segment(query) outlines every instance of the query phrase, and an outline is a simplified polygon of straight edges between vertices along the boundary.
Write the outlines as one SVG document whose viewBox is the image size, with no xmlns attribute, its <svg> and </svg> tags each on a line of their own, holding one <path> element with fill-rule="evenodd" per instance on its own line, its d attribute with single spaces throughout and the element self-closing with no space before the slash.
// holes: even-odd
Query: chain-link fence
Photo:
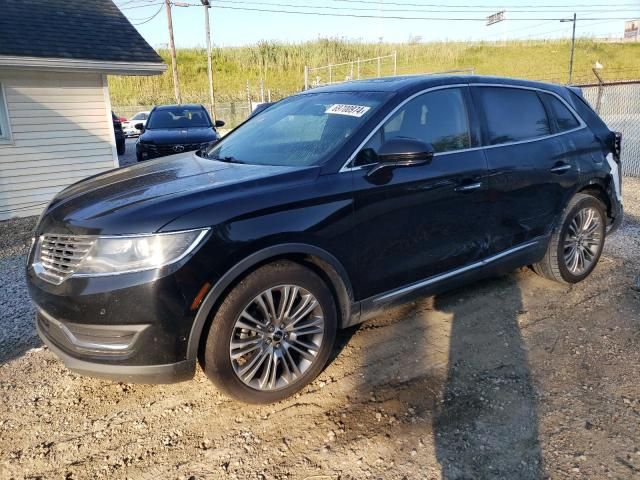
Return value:
<svg viewBox="0 0 640 480">
<path fill-rule="evenodd" d="M 588 85 L 582 87 L 584 96 L 605 122 L 610 129 L 622 133 L 622 156 L 623 174 L 627 176 L 640 176 L 640 82 L 617 82 L 615 83 Z"/>
</svg>

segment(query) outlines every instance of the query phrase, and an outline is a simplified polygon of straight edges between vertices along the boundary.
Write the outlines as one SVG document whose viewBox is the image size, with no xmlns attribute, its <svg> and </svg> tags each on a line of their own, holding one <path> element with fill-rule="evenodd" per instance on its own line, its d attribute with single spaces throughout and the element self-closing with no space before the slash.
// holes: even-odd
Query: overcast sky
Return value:
<svg viewBox="0 0 640 480">
<path fill-rule="evenodd" d="M 412 38 L 420 37 L 422 41 L 451 40 L 475 40 L 530 39 L 570 37 L 572 22 L 559 22 L 560 18 L 571 18 L 574 12 L 578 13 L 577 32 L 578 36 L 621 37 L 624 29 L 624 19 L 640 18 L 640 0 L 568 0 L 559 3 L 552 0 L 505 0 L 501 1 L 457 0 L 453 3 L 445 0 L 334 0 L 211 0 L 215 6 L 210 10 L 213 43 L 218 46 L 253 44 L 261 40 L 300 42 L 321 37 L 338 37 L 368 41 L 405 42 Z M 155 47 L 166 46 L 168 39 L 166 14 L 161 0 L 115 0 L 117 4 L 145 38 Z M 173 18 L 176 44 L 179 48 L 204 46 L 204 9 L 198 0 L 184 0 L 190 7 L 173 6 Z M 494 11 L 506 10 L 506 21 L 487 27 L 484 21 L 464 21 L 459 19 L 483 19 Z M 364 18 L 342 17 L 332 15 L 359 15 L 373 17 L 424 17 L 419 19 Z M 286 10 L 292 12 L 311 12 L 325 15 L 307 15 L 278 12 L 268 12 L 262 10 Z"/>
</svg>

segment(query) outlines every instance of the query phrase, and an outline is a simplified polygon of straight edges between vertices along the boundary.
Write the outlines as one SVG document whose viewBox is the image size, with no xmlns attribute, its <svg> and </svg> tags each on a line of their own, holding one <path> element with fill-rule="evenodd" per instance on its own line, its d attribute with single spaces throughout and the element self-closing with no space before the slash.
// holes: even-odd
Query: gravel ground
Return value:
<svg viewBox="0 0 640 480">
<path fill-rule="evenodd" d="M 313 384 L 292 399 L 267 407 L 246 406 L 224 398 L 199 371 L 194 381 L 164 386 L 130 385 L 81 377 L 67 371 L 47 348 L 27 349 L 38 344 L 33 332 L 32 313 L 24 288 L 22 267 L 34 219 L 0 224 L 0 272 L 3 282 L 0 292 L 0 478 L 146 478 L 208 479 L 227 478 L 327 480 L 331 479 L 612 478 L 640 478 L 640 294 L 633 284 L 640 271 L 640 179 L 625 179 L 624 198 L 627 217 L 622 229 L 607 240 L 606 251 L 593 275 L 573 288 L 548 282 L 525 269 L 395 309 L 360 327 L 341 333 L 335 359 Z"/>
</svg>

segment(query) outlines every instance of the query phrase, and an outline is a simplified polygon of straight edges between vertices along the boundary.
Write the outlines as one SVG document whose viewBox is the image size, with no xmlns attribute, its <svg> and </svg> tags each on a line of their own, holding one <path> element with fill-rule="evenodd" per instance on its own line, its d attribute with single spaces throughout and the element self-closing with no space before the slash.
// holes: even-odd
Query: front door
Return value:
<svg viewBox="0 0 640 480">
<path fill-rule="evenodd" d="M 486 162 L 483 151 L 475 148 L 477 139 L 473 132 L 468 91 L 468 87 L 452 87 L 427 92 L 414 98 L 403 105 L 379 128 L 356 156 L 353 170 L 355 218 L 355 253 L 360 277 L 355 284 L 357 298 L 362 299 L 407 285 L 457 268 L 482 258 L 486 255 L 488 247 L 486 224 L 488 209 Z M 376 153 L 386 141 L 397 137 L 411 138 L 432 144 L 436 153 L 429 163 L 417 166 L 388 168 L 374 175 L 369 174 L 376 162 Z"/>
</svg>

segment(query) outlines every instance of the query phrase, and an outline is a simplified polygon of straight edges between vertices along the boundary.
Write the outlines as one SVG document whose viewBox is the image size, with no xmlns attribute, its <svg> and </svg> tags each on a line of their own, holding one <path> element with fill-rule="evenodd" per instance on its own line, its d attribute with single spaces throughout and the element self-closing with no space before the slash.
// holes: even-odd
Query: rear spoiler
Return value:
<svg viewBox="0 0 640 480">
<path fill-rule="evenodd" d="M 582 98 L 584 98 L 582 90 L 582 88 L 574 86 L 567 86 L 566 88 L 568 89 L 577 95 Z"/>
</svg>

